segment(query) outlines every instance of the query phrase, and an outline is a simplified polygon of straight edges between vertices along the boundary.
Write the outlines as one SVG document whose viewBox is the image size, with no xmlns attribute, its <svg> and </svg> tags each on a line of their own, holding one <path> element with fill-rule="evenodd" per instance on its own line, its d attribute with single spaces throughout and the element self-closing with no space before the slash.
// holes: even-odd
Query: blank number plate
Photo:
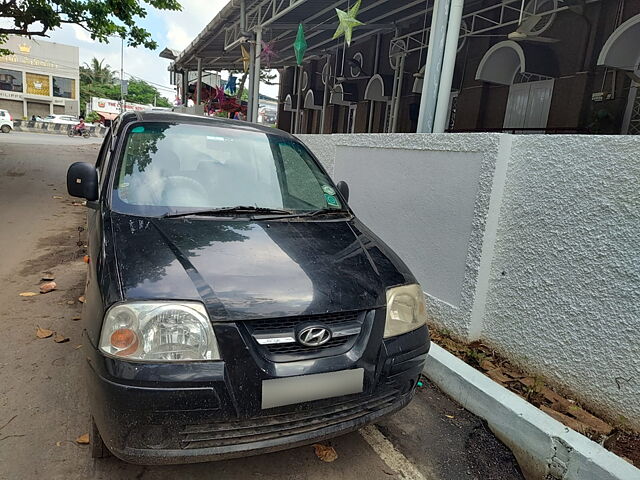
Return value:
<svg viewBox="0 0 640 480">
<path fill-rule="evenodd" d="M 353 369 L 340 371 L 293 377 L 264 380 L 262 384 L 262 409 L 272 408 L 287 405 L 359 393 L 363 392 L 364 369 Z"/>
</svg>

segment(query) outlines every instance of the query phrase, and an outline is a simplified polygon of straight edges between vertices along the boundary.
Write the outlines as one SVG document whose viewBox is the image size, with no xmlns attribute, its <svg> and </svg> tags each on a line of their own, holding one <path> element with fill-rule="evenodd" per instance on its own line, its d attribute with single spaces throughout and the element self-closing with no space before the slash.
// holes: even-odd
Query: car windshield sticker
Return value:
<svg viewBox="0 0 640 480">
<path fill-rule="evenodd" d="M 332 187 L 327 185 L 323 185 L 322 188 L 324 193 L 328 195 L 334 196 L 336 192 L 335 191 Z"/>
<path fill-rule="evenodd" d="M 325 193 L 325 198 L 328 205 L 332 207 L 340 207 L 340 205 L 337 199 L 333 196 Z"/>
<path fill-rule="evenodd" d="M 132 129 L 133 134 L 134 133 L 142 133 L 146 130 L 145 129 L 143 126 L 139 126 Z"/>
</svg>

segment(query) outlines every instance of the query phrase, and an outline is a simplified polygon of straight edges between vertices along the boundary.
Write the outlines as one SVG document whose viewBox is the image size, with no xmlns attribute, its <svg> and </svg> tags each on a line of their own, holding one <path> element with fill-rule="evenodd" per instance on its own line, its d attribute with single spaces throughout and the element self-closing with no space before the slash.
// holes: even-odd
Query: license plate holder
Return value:
<svg viewBox="0 0 640 480">
<path fill-rule="evenodd" d="M 364 385 L 364 368 L 355 369 L 300 376 L 262 380 L 262 410 L 282 406 L 342 396 L 351 394 L 362 393 Z"/>
</svg>

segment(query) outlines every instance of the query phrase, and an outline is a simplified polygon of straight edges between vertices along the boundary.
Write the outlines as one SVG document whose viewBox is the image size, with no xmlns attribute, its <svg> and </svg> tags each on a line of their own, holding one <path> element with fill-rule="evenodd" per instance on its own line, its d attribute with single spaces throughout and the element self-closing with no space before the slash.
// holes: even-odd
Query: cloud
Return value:
<svg viewBox="0 0 640 480">
<path fill-rule="evenodd" d="M 75 37 L 78 41 L 88 43 L 92 43 L 93 41 L 89 33 L 84 29 L 78 25 L 71 25 L 71 27 L 74 33 Z"/>
</svg>

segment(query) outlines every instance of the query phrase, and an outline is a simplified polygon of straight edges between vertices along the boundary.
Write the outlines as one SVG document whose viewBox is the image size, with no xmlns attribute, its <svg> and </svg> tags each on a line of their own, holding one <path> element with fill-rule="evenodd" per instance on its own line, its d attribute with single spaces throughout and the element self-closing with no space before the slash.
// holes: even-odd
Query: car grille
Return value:
<svg viewBox="0 0 640 480">
<path fill-rule="evenodd" d="M 180 434 L 181 449 L 190 449 L 207 448 L 250 443 L 269 440 L 308 432 L 354 420 L 373 412 L 392 407 L 399 394 L 399 390 L 389 389 L 366 398 L 361 398 L 321 407 L 315 407 L 302 412 L 265 416 L 247 420 L 215 423 L 199 425 L 187 425 Z"/>
<path fill-rule="evenodd" d="M 298 343 L 265 345 L 269 352 L 273 354 L 299 353 L 312 354 L 318 353 L 330 348 L 341 347 L 349 342 L 349 337 L 334 338 L 320 347 L 312 348 L 314 347 L 307 347 Z"/>
<path fill-rule="evenodd" d="M 342 312 L 320 315 L 313 315 L 301 316 L 249 321 L 244 323 L 251 327 L 253 333 L 265 333 L 275 331 L 295 328 L 299 325 L 306 323 L 317 323 L 329 326 L 336 326 L 353 321 L 357 321 L 362 312 L 357 311 L 353 312 Z"/>
<path fill-rule="evenodd" d="M 241 322 L 262 355 L 273 361 L 292 361 L 317 356 L 342 354 L 353 346 L 361 331 L 366 311 L 352 311 L 327 314 L 254 320 Z M 332 337 L 326 344 L 315 347 L 304 346 L 296 341 L 298 330 L 308 325 L 320 325 L 326 327 L 331 331 Z M 282 343 L 265 343 L 266 340 L 271 341 L 279 338 Z"/>
</svg>

